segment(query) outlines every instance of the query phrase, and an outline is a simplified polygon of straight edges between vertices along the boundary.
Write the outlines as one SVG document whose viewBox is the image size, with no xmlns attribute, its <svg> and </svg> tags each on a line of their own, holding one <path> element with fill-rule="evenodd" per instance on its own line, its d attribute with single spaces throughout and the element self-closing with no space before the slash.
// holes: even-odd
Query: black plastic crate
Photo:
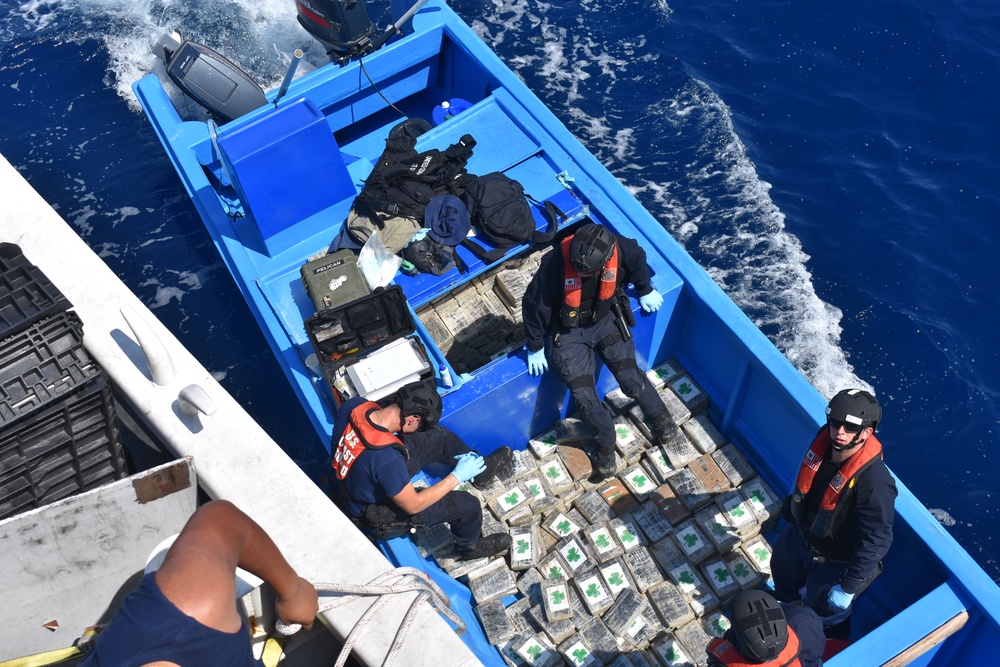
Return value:
<svg viewBox="0 0 1000 667">
<path fill-rule="evenodd" d="M 102 372 L 97 378 L 53 406 L 37 412 L 17 425 L 0 431 L 0 520 L 103 485 L 128 476 L 108 376 Z"/>
<path fill-rule="evenodd" d="M 5 428 L 28 414 L 44 407 L 60 397 L 72 392 L 99 375 L 102 371 L 81 345 L 83 338 L 82 323 L 73 311 L 65 311 L 38 322 L 25 330 L 0 342 L 0 428 Z"/>
<path fill-rule="evenodd" d="M 28 261 L 16 244 L 0 243 L 0 339 L 4 339 L 26 329 L 36 322 L 71 308 L 71 304 L 57 288 L 52 284 L 42 271 Z"/>
</svg>

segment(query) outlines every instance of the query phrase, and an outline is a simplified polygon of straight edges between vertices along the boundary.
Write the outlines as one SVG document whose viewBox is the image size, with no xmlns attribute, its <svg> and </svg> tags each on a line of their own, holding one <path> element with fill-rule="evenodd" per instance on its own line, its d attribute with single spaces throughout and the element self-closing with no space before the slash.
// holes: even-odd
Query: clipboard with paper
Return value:
<svg viewBox="0 0 1000 667">
<path fill-rule="evenodd" d="M 373 400 L 377 400 L 394 392 L 404 385 L 420 379 L 431 369 L 428 359 L 416 342 L 408 338 L 401 338 L 365 356 L 354 363 L 346 367 L 346 373 L 357 393 Z"/>
</svg>

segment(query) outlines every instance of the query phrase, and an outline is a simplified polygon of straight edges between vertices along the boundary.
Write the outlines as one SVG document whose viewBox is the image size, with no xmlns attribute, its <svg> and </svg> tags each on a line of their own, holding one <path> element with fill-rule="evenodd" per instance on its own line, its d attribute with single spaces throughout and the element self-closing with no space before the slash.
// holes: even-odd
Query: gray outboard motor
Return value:
<svg viewBox="0 0 1000 667">
<path fill-rule="evenodd" d="M 167 75 L 182 91 L 208 110 L 223 124 L 267 104 L 267 100 L 261 87 L 235 65 L 216 52 L 202 45 L 181 38 L 178 32 L 163 36 L 153 47 L 153 53 L 164 62 Z"/>
<path fill-rule="evenodd" d="M 296 0 L 297 18 L 302 27 L 324 46 L 331 60 L 343 64 L 367 51 L 371 45 L 371 39 L 375 32 L 375 27 L 369 16 L 363 3 L 359 0 Z"/>
</svg>

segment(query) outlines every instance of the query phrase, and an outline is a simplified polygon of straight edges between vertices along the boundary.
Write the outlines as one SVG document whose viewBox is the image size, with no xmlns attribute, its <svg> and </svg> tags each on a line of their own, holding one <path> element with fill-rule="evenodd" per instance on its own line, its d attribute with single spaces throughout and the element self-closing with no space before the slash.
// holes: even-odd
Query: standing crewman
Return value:
<svg viewBox="0 0 1000 667">
<path fill-rule="evenodd" d="M 892 528 L 897 490 L 893 477 L 883 462 L 883 446 L 874 434 L 882 415 L 880 404 L 871 393 L 860 389 L 847 389 L 836 394 L 827 407 L 827 424 L 821 428 L 802 461 L 793 492 L 785 503 L 783 517 L 789 521 L 774 548 L 771 564 L 776 598 L 791 603 L 802 599 L 823 618 L 828 638 L 848 639 L 852 602 L 882 570 L 882 561 L 893 540 Z"/>
<path fill-rule="evenodd" d="M 654 312 L 662 306 L 663 297 L 653 289 L 645 252 L 635 240 L 613 233 L 601 224 L 585 224 L 544 258 L 522 298 L 522 313 L 525 329 L 529 373 L 538 376 L 548 369 L 545 351 L 546 343 L 557 377 L 568 386 L 576 409 L 596 440 L 595 477 L 602 479 L 615 475 L 615 430 L 612 417 L 596 393 L 596 355 L 600 356 L 615 377 L 625 395 L 636 401 L 651 424 L 656 438 L 663 440 L 673 424 L 663 401 L 637 363 L 630 327 L 632 316 L 630 302 L 623 289 L 629 282 L 635 286 L 643 311 Z"/>
<path fill-rule="evenodd" d="M 741 667 L 750 664 L 766 667 L 817 667 L 821 665 L 826 642 L 821 621 L 814 610 L 805 607 L 780 604 L 764 591 L 750 590 L 741 593 L 733 600 L 729 616 L 731 625 L 722 638 L 713 639 L 706 649 L 709 667 Z"/>
<path fill-rule="evenodd" d="M 509 447 L 502 447 L 485 458 L 474 452 L 455 434 L 437 423 L 442 413 L 442 402 L 435 388 L 426 382 L 417 381 L 401 387 L 394 401 L 384 407 L 363 397 L 352 398 L 341 406 L 334 424 L 331 495 L 346 514 L 377 530 L 387 524 L 412 524 L 428 526 L 448 522 L 460 555 L 467 560 L 505 553 L 510 548 L 511 538 L 505 533 L 481 537 L 482 508 L 478 499 L 467 492 L 456 490 L 458 484 L 475 481 L 482 484 L 497 475 L 506 476 L 513 470 L 513 453 Z M 409 479 L 432 462 L 454 467 L 452 471 L 433 486 L 417 490 Z"/>
</svg>

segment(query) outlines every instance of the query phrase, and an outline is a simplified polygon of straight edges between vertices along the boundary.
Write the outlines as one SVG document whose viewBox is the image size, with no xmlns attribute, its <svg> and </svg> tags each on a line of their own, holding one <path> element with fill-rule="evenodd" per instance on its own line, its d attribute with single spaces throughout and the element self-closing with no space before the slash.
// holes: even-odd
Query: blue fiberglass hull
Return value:
<svg viewBox="0 0 1000 667">
<path fill-rule="evenodd" d="M 641 317 L 634 333 L 640 362 L 652 367 L 672 357 L 682 363 L 709 398 L 708 412 L 727 440 L 735 443 L 772 487 L 782 492 L 791 486 L 803 449 L 821 423 L 825 401 L 653 218 L 447 6 L 433 0 L 415 16 L 413 33 L 364 58 L 365 77 L 356 62 L 342 68 L 332 64 L 296 79 L 278 106 L 270 104 L 222 126 L 214 139 L 207 123 L 181 120 L 155 75 L 136 82 L 134 91 L 323 442 L 328 444 L 334 408 L 328 392 L 304 363 L 312 349 L 302 323 L 313 311 L 299 279 L 299 267 L 312 255 L 326 247 L 346 217 L 353 198 L 381 152 L 389 129 L 401 120 L 382 95 L 409 114 L 428 118 L 439 101 L 459 97 L 472 107 L 421 136 L 417 149 L 445 148 L 467 132 L 479 142 L 467 169 L 475 175 L 502 170 L 523 183 L 534 198 L 552 200 L 571 216 L 563 228 L 587 216 L 641 241 L 665 305 L 655 316 Z M 909 649 L 918 654 L 913 664 L 989 664 L 1000 635 L 1000 590 L 901 483 L 894 542 L 882 575 L 859 602 L 851 646 L 828 663 L 832 665 L 883 664 Z M 528 377 L 522 351 L 513 351 L 466 375 L 444 396 L 445 424 L 486 453 L 504 444 L 523 449 L 528 437 L 542 432 L 567 412 L 566 389 L 550 377 Z M 488 269 L 470 255 L 464 255 L 471 273 L 397 278 L 414 310 Z M 445 586 L 459 612 L 475 626 L 468 590 L 420 557 L 409 540 L 396 539 L 383 546 L 394 562 L 430 569 Z M 484 664 L 504 664 L 480 631 L 471 631 L 468 642 Z M 418 322 L 418 331 L 435 365 L 448 362 Z M 614 387 L 605 370 L 599 380 L 602 390 Z M 938 644 L 920 641 L 937 634 L 946 638 Z M 559 175 L 564 171 L 574 180 L 568 189 Z"/>
</svg>

